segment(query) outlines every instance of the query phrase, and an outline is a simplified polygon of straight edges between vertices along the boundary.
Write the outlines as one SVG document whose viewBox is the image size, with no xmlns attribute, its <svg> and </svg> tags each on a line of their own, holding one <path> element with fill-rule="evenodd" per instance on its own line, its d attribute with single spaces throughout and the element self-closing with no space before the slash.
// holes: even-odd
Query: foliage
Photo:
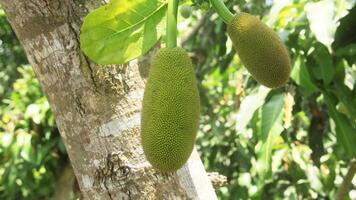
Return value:
<svg viewBox="0 0 356 200">
<path fill-rule="evenodd" d="M 151 1 L 141 0 L 130 1 L 122 0 L 112 0 L 110 3 L 99 8 L 87 15 L 82 26 L 80 38 L 81 44 L 81 48 L 86 54 L 89 57 L 98 63 L 103 64 L 120 64 L 125 63 L 144 54 L 155 45 L 164 32 L 163 26 L 165 21 L 164 18 L 167 6 L 165 1 L 159 0 L 149 0 Z"/>
<path fill-rule="evenodd" d="M 30 66 L 25 65 L 16 69 L 16 67 L 27 62 L 24 52 L 9 24 L 2 9 L 0 9 L 0 102 L 1 100 L 0 109 L 0 199 L 36 199 L 48 197 L 53 192 L 54 188 L 59 158 L 66 158 L 63 145 L 60 142 L 58 131 L 55 127 L 54 120 L 47 101 L 40 90 L 38 82 L 35 78 Z M 61 153 L 56 153 L 59 152 L 59 147 L 61 147 Z"/>
<path fill-rule="evenodd" d="M 54 192 L 55 186 L 55 181 L 62 164 L 67 162 L 66 153 L 56 128 L 54 119 L 48 103 L 46 99 L 39 88 L 39 84 L 30 66 L 26 65 L 17 68 L 20 76 L 13 84 L 12 91 L 10 95 L 4 99 L 0 107 L 0 199 L 39 199 L 49 197 Z"/>
<path fill-rule="evenodd" d="M 14 69 L 19 65 L 27 63 L 25 55 L 23 50 L 15 36 L 11 28 L 9 23 L 7 21 L 4 11 L 0 8 L 0 101 L 9 90 L 8 89 L 11 85 L 14 80 L 19 76 L 18 72 Z"/>
<path fill-rule="evenodd" d="M 289 1 L 257 1 L 229 0 L 226 5 L 238 5 L 240 10 L 258 15 L 279 34 L 286 44 L 292 58 L 293 70 L 290 83 L 286 87 L 275 90 L 267 90 L 257 84 L 248 74 L 240 62 L 227 38 L 225 25 L 216 15 L 206 14 L 196 10 L 194 19 L 206 18 L 198 33 L 199 37 L 192 37 L 184 47 L 195 53 L 193 57 L 195 62 L 197 74 L 202 84 L 200 85 L 203 113 L 200 132 L 197 144 L 205 165 L 209 171 L 216 171 L 228 177 L 228 185 L 217 190 L 221 199 L 332 199 L 351 159 L 355 154 L 356 136 L 354 110 L 356 104 L 355 73 L 356 67 L 353 59 L 356 55 L 352 43 L 344 48 L 331 49 L 338 20 L 347 14 L 347 10 L 353 6 L 353 1 L 326 0 L 313 2 L 303 0 Z M 200 0 L 195 0 L 192 4 L 200 9 L 207 2 Z M 188 26 L 194 26 L 194 21 Z"/>
</svg>

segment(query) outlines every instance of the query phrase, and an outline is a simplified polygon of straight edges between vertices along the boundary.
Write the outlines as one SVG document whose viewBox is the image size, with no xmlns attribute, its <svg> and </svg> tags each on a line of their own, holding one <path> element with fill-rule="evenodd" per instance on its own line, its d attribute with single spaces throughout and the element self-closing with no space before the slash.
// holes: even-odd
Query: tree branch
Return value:
<svg viewBox="0 0 356 200">
<path fill-rule="evenodd" d="M 347 173 L 345 176 L 345 177 L 336 194 L 335 199 L 338 200 L 344 200 L 347 195 L 348 192 L 352 182 L 352 180 L 355 174 L 356 170 L 356 162 L 354 159 L 351 164 Z"/>
<path fill-rule="evenodd" d="M 212 13 L 210 12 L 206 14 L 201 18 L 198 21 L 192 28 L 188 29 L 187 33 L 183 35 L 181 40 L 179 45 L 183 47 L 190 38 L 196 35 L 199 30 L 205 23 L 210 17 Z"/>
</svg>

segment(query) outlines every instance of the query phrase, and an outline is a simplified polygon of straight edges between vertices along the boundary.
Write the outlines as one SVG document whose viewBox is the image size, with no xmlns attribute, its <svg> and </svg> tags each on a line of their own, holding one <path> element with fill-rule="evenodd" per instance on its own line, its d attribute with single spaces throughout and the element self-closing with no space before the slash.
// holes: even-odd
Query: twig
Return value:
<svg viewBox="0 0 356 200">
<path fill-rule="evenodd" d="M 186 34 L 183 35 L 181 41 L 180 40 L 180 45 L 182 48 L 191 37 L 196 36 L 196 35 L 200 28 L 204 25 L 205 21 L 209 19 L 212 13 L 210 12 L 209 12 L 206 14 L 201 18 L 198 21 L 193 27 L 188 30 Z"/>
<path fill-rule="evenodd" d="M 207 173 L 210 180 L 211 181 L 214 188 L 215 189 L 219 188 L 220 187 L 225 186 L 227 183 L 227 177 L 224 176 L 216 172 L 209 172 L 211 173 Z"/>
<path fill-rule="evenodd" d="M 345 177 L 336 194 L 335 199 L 338 200 L 344 200 L 347 195 L 348 192 L 352 182 L 352 180 L 355 174 L 356 170 L 356 162 L 354 159 L 351 164 L 347 173 L 345 176 Z"/>
</svg>

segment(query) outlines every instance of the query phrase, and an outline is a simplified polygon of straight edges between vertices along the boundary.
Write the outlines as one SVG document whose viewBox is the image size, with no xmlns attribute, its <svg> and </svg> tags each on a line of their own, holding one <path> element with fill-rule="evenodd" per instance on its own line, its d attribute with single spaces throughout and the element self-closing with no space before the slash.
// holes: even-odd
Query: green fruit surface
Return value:
<svg viewBox="0 0 356 200">
<path fill-rule="evenodd" d="M 283 86 L 289 79 L 291 68 L 291 62 L 286 48 L 283 43 L 275 32 L 256 17 L 246 13 L 240 13 L 233 18 L 228 25 L 227 31 L 239 56 L 241 61 L 245 66 L 255 80 L 256 80 L 261 84 L 271 88 L 275 88 Z"/>
<path fill-rule="evenodd" d="M 145 156 L 155 169 L 165 172 L 174 171 L 182 167 L 188 159 L 194 147 L 196 134 L 198 129 L 200 110 L 200 102 L 194 70 L 190 59 L 186 52 L 181 48 L 163 48 L 156 54 L 152 60 L 148 79 L 145 89 L 143 103 L 141 121 L 141 140 Z"/>
<path fill-rule="evenodd" d="M 187 5 L 183 5 L 178 9 L 180 9 L 180 13 L 182 17 L 187 18 L 189 18 L 191 14 L 192 10 L 191 6 Z"/>
</svg>

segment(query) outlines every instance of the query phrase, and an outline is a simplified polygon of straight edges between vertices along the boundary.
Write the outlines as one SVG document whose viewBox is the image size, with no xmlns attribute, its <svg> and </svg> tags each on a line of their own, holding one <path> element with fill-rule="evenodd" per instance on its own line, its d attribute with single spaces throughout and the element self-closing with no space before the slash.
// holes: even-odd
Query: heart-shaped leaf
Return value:
<svg viewBox="0 0 356 200">
<path fill-rule="evenodd" d="M 112 2 L 97 9 L 87 15 L 81 28 L 80 42 L 82 51 L 92 60 L 100 64 L 122 64 L 134 59 L 144 54 L 155 45 L 164 32 L 164 18 L 167 5 L 166 1 L 160 0 L 112 0 Z"/>
</svg>

